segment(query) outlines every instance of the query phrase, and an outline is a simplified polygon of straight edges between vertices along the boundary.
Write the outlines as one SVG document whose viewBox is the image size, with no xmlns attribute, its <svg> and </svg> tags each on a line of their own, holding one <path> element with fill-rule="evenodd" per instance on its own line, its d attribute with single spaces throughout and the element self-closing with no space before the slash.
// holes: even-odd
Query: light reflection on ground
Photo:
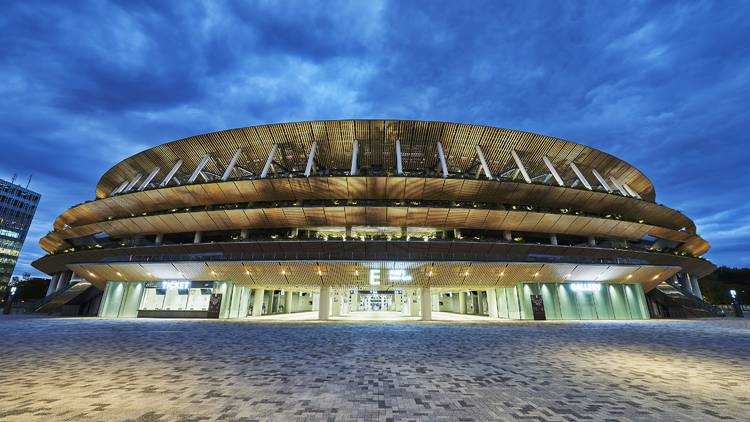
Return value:
<svg viewBox="0 0 750 422">
<path fill-rule="evenodd" d="M 473 316 L 474 321 L 425 323 L 414 321 L 363 322 L 366 315 L 353 315 L 345 322 L 272 321 L 118 320 L 0 317 L 0 375 L 0 420 L 136 420 L 141 421 L 172 420 L 387 420 L 474 421 L 523 419 L 556 421 L 583 420 L 747 420 L 750 410 L 747 394 L 750 377 L 750 320 L 543 322 L 493 322 Z"/>
</svg>

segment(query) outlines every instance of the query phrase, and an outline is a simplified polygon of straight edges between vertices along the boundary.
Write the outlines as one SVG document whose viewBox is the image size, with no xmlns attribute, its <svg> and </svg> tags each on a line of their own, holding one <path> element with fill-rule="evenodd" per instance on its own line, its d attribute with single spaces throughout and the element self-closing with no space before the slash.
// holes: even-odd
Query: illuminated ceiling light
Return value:
<svg viewBox="0 0 750 422">
<path fill-rule="evenodd" d="M 123 275 L 119 272 L 116 272 L 117 277 L 118 276 L 122 276 Z"/>
<path fill-rule="evenodd" d="M 653 275 L 652 280 L 656 280 L 660 275 L 661 274 L 658 274 L 654 276 Z"/>
<path fill-rule="evenodd" d="M 212 275 L 216 275 L 216 272 L 212 270 L 211 273 Z"/>
<path fill-rule="evenodd" d="M 465 271 L 464 276 L 468 276 L 469 275 L 469 271 Z"/>
<path fill-rule="evenodd" d="M 152 276 L 152 273 L 148 272 L 147 271 L 147 276 Z"/>
<path fill-rule="evenodd" d="M 89 271 L 88 274 L 89 276 L 94 277 L 95 277 L 94 273 L 93 273 Z"/>
<path fill-rule="evenodd" d="M 537 273 L 534 273 L 534 277 L 535 277 L 539 276 L 539 272 L 535 272 Z"/>
<path fill-rule="evenodd" d="M 247 269 L 245 272 L 246 275 L 250 275 L 250 273 Z"/>
<path fill-rule="evenodd" d="M 505 274 L 503 270 L 500 274 L 500 276 L 505 276 Z"/>
<path fill-rule="evenodd" d="M 565 278 L 569 278 L 573 275 L 569 273 L 565 275 Z"/>
<path fill-rule="evenodd" d="M 286 275 L 286 272 L 283 268 L 281 272 L 282 275 Z"/>
<path fill-rule="evenodd" d="M 628 279 L 632 278 L 632 274 L 629 274 L 629 276 L 628 274 L 626 278 Z"/>
<path fill-rule="evenodd" d="M 428 274 L 429 277 L 432 277 L 433 276 L 433 272 L 431 269 Z"/>
<path fill-rule="evenodd" d="M 358 270 L 355 269 L 355 276 L 359 276 L 359 274 Z"/>
<path fill-rule="evenodd" d="M 322 272 L 319 268 L 317 272 L 319 276 L 322 276 Z"/>
</svg>

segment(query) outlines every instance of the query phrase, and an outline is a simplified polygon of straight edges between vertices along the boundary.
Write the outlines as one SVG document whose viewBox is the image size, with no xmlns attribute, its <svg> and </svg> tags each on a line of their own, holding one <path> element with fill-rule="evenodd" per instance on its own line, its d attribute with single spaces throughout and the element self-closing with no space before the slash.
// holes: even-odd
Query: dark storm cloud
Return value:
<svg viewBox="0 0 750 422">
<path fill-rule="evenodd" d="M 44 195 L 17 271 L 28 271 L 30 261 L 42 254 L 35 241 L 48 231 L 55 216 L 72 204 L 91 199 L 97 178 L 116 162 L 147 147 L 197 133 L 267 122 L 327 118 L 408 118 L 470 122 L 534 131 L 588 144 L 614 154 L 641 168 L 655 184 L 659 201 L 679 209 L 696 220 L 700 233 L 714 245 L 708 257 L 720 264 L 750 266 L 746 245 L 750 239 L 750 208 L 746 177 L 750 121 L 744 115 L 750 104 L 750 6 L 741 3 L 501 2 L 220 2 L 31 2 L 6 2 L 0 5 L 0 125 L 0 172 L 2 176 L 35 174 L 32 186 Z"/>
</svg>

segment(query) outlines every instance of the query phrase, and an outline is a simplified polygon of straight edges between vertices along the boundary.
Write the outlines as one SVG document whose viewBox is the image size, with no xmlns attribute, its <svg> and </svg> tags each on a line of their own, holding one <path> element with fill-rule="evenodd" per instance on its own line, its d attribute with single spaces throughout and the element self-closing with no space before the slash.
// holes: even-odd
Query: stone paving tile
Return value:
<svg viewBox="0 0 750 422">
<path fill-rule="evenodd" d="M 505 323 L 491 324 L 453 323 L 258 323 L 209 321 L 60 319 L 0 317 L 0 375 L 0 421 L 269 421 L 453 421 L 526 420 L 530 421 L 743 420 L 750 418 L 750 321 L 732 319 L 676 321 Z"/>
</svg>

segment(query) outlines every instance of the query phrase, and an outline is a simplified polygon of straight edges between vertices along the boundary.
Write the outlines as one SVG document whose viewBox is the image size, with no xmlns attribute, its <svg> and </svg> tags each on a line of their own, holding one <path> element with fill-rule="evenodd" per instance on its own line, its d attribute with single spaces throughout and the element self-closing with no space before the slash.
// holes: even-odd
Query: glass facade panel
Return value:
<svg viewBox="0 0 750 422">
<path fill-rule="evenodd" d="M 557 320 L 562 318 L 561 316 L 560 307 L 557 295 L 557 290 L 554 284 L 540 284 L 540 290 L 543 300 L 545 309 L 546 319 L 553 320 Z"/>
<path fill-rule="evenodd" d="M 630 319 L 631 317 L 628 308 L 623 287 L 622 285 L 609 285 L 607 287 L 612 304 L 613 311 L 615 319 Z"/>
<path fill-rule="evenodd" d="M 125 283 L 125 291 L 121 306 L 120 308 L 119 317 L 128 317 L 132 318 L 137 317 L 139 306 L 142 299 L 145 283 Z"/>
<path fill-rule="evenodd" d="M 572 320 L 581 318 L 577 308 L 573 292 L 569 284 L 560 284 L 558 287 L 558 297 L 560 305 L 562 319 Z"/>
<path fill-rule="evenodd" d="M 646 319 L 648 314 L 644 314 L 643 310 L 646 310 L 644 301 L 643 299 L 642 290 L 639 291 L 634 285 L 625 285 L 624 287 L 631 318 L 636 319 Z"/>
<path fill-rule="evenodd" d="M 521 293 L 521 319 L 534 319 L 531 310 L 531 294 L 541 294 L 543 298 L 546 318 L 550 320 L 559 319 L 569 320 L 578 319 L 586 320 L 605 319 L 645 319 L 649 318 L 642 287 L 638 284 L 627 285 L 615 284 L 584 283 L 583 288 L 572 283 L 561 284 L 549 283 L 527 283 L 517 286 Z M 501 319 L 506 316 L 501 307 Z M 499 298 L 504 294 L 500 293 Z"/>
<path fill-rule="evenodd" d="M 615 319 L 614 314 L 609 296 L 609 293 L 606 285 L 602 285 L 600 288 L 592 292 L 593 299 L 595 304 L 595 310 L 598 319 Z"/>
<path fill-rule="evenodd" d="M 126 286 L 124 282 L 109 281 L 106 285 L 102 304 L 100 308 L 99 316 L 103 317 L 114 318 L 118 317 L 121 304 Z"/>
</svg>

